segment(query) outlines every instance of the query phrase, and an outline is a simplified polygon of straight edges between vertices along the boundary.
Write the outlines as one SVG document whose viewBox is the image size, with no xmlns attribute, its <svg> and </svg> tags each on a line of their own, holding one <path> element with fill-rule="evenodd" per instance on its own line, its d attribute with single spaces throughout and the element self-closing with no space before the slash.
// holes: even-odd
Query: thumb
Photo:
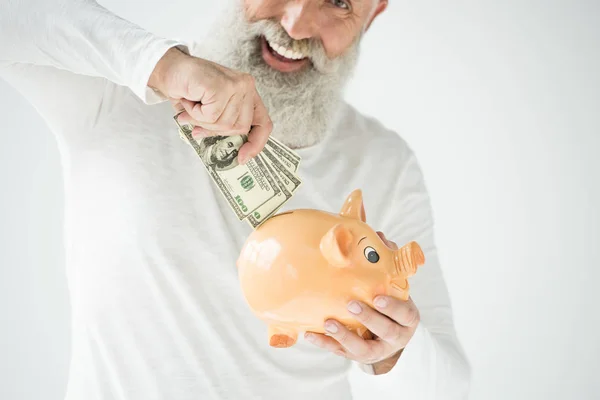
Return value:
<svg viewBox="0 0 600 400">
<path fill-rule="evenodd" d="M 181 113 L 179 112 L 184 111 L 184 108 L 182 104 L 180 99 L 171 99 L 169 100 L 171 104 L 173 109 L 176 113 Z"/>
</svg>

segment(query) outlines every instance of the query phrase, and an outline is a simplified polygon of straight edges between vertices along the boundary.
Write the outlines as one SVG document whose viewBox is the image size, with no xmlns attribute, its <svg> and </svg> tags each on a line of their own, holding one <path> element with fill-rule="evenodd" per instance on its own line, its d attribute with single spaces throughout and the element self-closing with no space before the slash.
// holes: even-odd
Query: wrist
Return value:
<svg viewBox="0 0 600 400">
<path fill-rule="evenodd" d="M 149 78 L 147 86 L 160 92 L 164 95 L 168 96 L 165 88 L 169 86 L 166 83 L 171 75 L 172 67 L 178 64 L 182 59 L 190 57 L 177 47 L 170 47 L 159 60 L 155 66 Z"/>
<path fill-rule="evenodd" d="M 402 353 L 404 349 L 402 349 L 397 352 L 391 356 L 386 359 L 377 362 L 372 364 L 374 375 L 380 375 L 385 374 L 392 370 L 396 364 Z"/>
</svg>

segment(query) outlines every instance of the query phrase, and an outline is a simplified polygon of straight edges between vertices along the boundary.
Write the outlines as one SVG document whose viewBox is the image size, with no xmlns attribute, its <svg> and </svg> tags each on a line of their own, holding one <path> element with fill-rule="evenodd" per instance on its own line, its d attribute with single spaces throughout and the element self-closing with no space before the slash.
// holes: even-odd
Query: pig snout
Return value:
<svg viewBox="0 0 600 400">
<path fill-rule="evenodd" d="M 412 276 L 416 273 L 418 267 L 424 264 L 425 260 L 424 254 L 420 246 L 415 242 L 410 242 L 410 243 L 402 247 L 394 252 L 394 261 L 397 274 L 408 278 Z"/>
</svg>

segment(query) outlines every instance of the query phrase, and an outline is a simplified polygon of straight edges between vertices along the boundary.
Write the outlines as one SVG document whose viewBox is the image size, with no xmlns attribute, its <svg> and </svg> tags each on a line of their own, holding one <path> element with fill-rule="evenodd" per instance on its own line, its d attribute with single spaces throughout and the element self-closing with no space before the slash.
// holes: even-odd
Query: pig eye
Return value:
<svg viewBox="0 0 600 400">
<path fill-rule="evenodd" d="M 378 262 L 380 258 L 378 252 L 377 254 L 376 250 L 371 247 L 366 247 L 364 251 L 364 254 L 367 260 L 372 263 L 376 263 Z"/>
</svg>

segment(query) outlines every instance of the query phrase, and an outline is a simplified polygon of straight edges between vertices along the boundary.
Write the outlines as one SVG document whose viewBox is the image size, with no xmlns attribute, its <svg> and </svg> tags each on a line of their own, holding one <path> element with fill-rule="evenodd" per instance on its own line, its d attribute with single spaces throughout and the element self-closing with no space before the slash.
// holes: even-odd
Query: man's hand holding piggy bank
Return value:
<svg viewBox="0 0 600 400">
<path fill-rule="evenodd" d="M 305 337 L 308 341 L 320 347 L 336 354 L 361 363 L 372 365 L 376 374 L 381 374 L 389 372 L 412 337 L 420 320 L 419 311 L 411 299 L 404 301 L 390 296 L 380 295 L 373 299 L 374 308 L 358 300 L 351 300 L 347 306 L 348 311 L 376 337 L 372 339 L 364 338 L 353 332 L 344 325 L 333 319 L 325 321 L 324 327 L 328 334 L 306 332 Z M 388 247 L 397 250 L 398 246 L 393 242 L 386 239 L 383 233 L 376 232 Z"/>
<path fill-rule="evenodd" d="M 339 214 L 315 210 L 294 210 L 271 217 L 250 235 L 243 247 L 237 262 L 242 291 L 251 310 L 268 325 L 269 344 L 274 347 L 290 347 L 296 343 L 299 332 L 305 332 L 305 338 L 318 346 L 361 363 L 373 365 L 376 374 L 386 373 L 394 366 L 402 351 L 412 337 L 419 322 L 419 312 L 409 296 L 408 278 L 416 273 L 418 267 L 424 263 L 424 255 L 418 243 L 411 242 L 400 248 L 367 225 L 361 190 L 354 190 L 346 200 Z"/>
</svg>

